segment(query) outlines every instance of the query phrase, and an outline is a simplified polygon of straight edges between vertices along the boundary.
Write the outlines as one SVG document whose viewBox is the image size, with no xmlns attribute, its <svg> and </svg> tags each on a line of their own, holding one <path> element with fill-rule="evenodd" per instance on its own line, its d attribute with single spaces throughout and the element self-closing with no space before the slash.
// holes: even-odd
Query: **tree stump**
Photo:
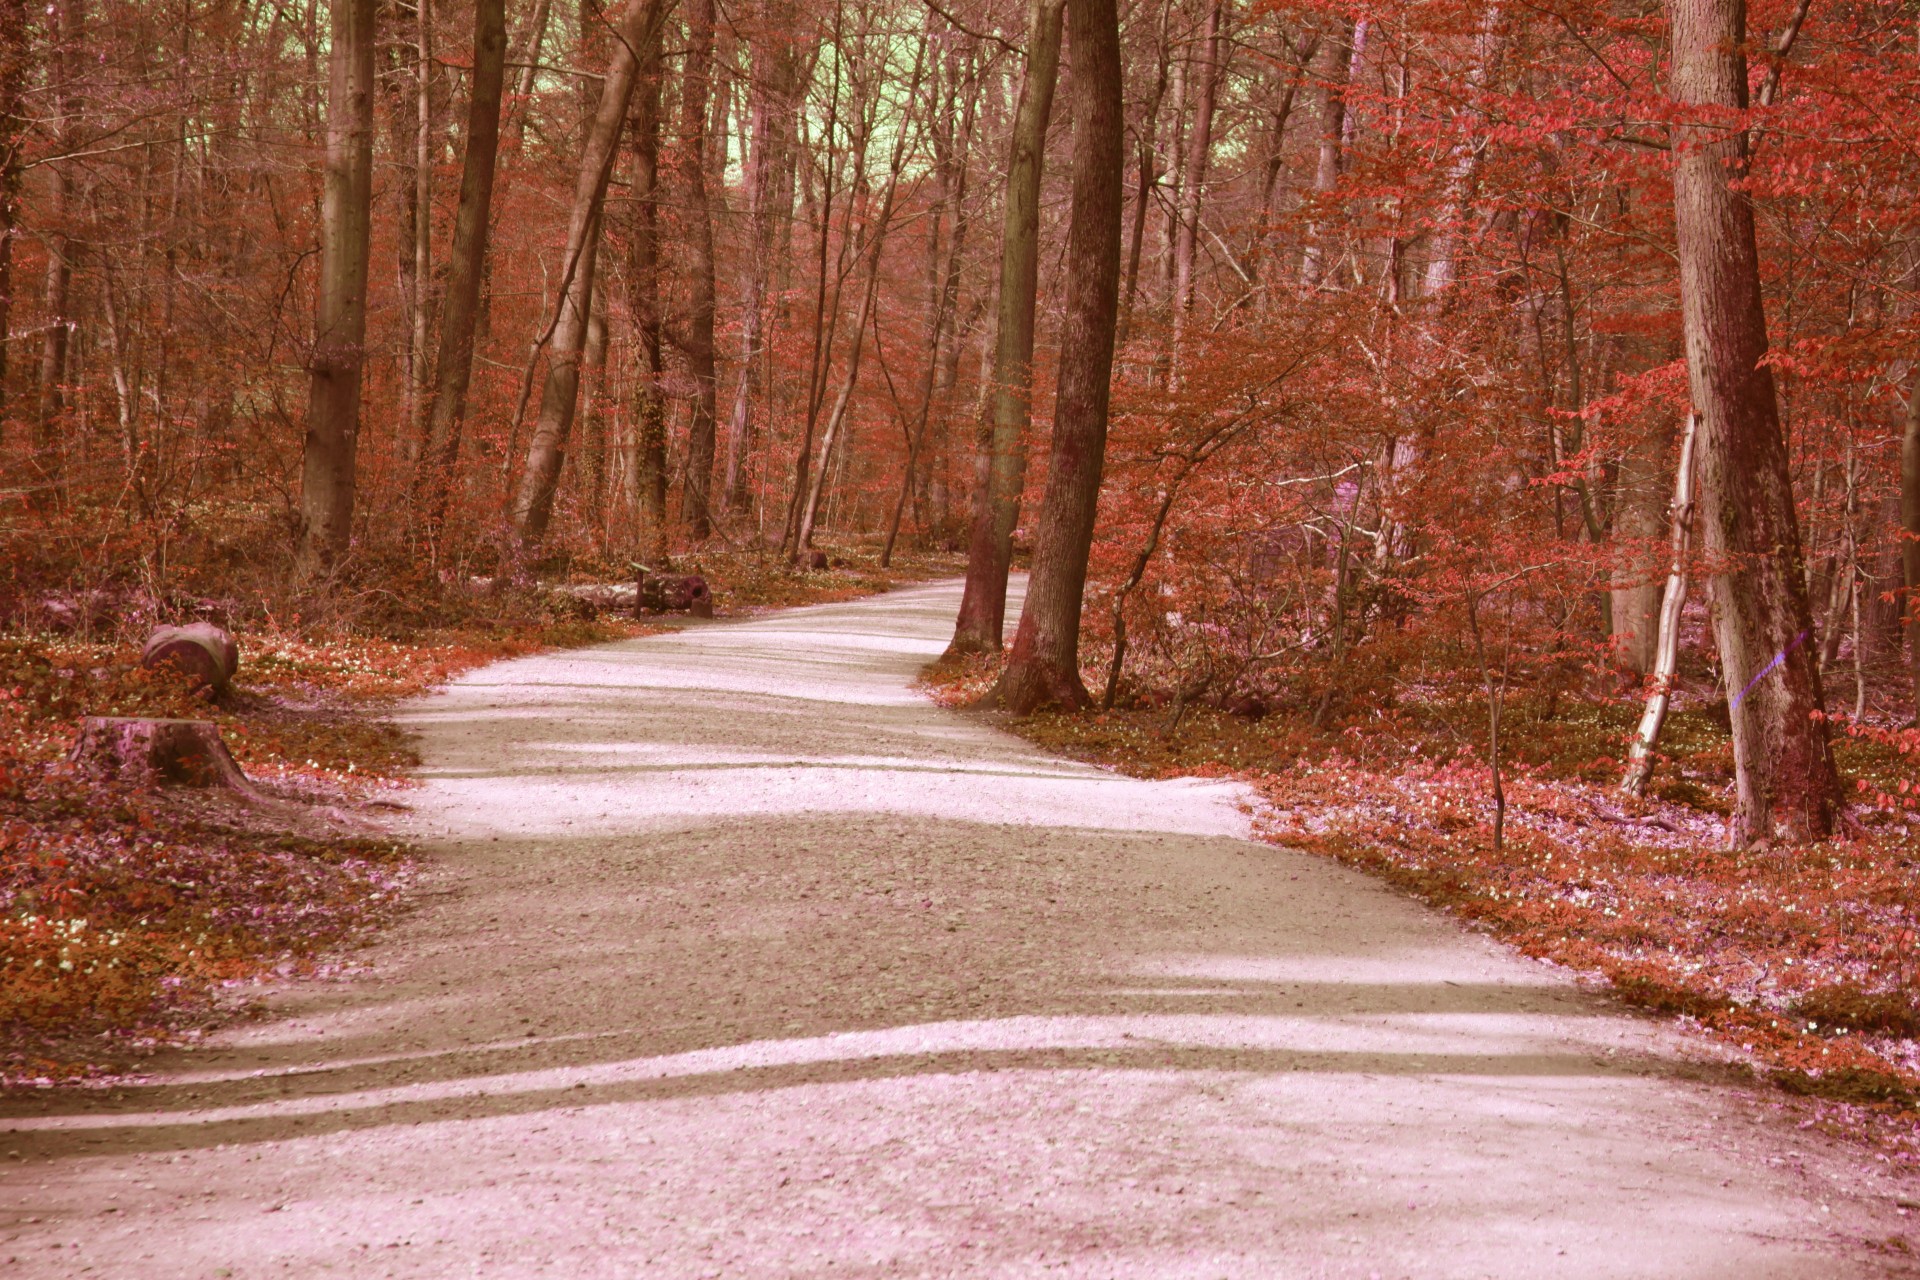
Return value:
<svg viewBox="0 0 1920 1280">
<path fill-rule="evenodd" d="M 637 581 L 636 613 L 687 612 L 693 617 L 713 617 L 712 595 L 703 575 L 658 574 L 643 572 Z"/>
<path fill-rule="evenodd" d="M 214 722 L 196 720 L 120 717 L 86 717 L 81 732 L 69 758 L 74 765 L 142 785 L 172 784 L 197 787 L 219 787 L 251 794 L 253 788 L 227 749 Z"/>
<path fill-rule="evenodd" d="M 165 626 L 154 631 L 143 648 L 140 662 L 144 668 L 153 669 L 169 666 L 185 675 L 197 689 L 223 690 L 238 670 L 238 649 L 228 633 L 210 623 L 201 622 L 182 626 Z"/>
</svg>

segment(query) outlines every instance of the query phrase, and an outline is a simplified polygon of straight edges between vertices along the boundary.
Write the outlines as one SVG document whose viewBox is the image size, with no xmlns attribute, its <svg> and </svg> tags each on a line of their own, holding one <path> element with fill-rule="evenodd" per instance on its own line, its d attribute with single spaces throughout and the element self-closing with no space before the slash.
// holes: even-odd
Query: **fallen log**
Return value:
<svg viewBox="0 0 1920 1280">
<path fill-rule="evenodd" d="M 709 586 L 702 575 L 660 574 L 642 572 L 637 581 L 636 613 L 686 612 L 693 617 L 713 617 L 713 603 Z"/>
<path fill-rule="evenodd" d="M 208 688 L 218 691 L 224 690 L 238 670 L 238 652 L 236 644 L 228 633 L 210 623 L 201 622 L 180 626 L 163 626 L 154 631 L 143 647 L 140 664 L 148 670 L 171 667 L 186 676 L 197 689 Z"/>
<path fill-rule="evenodd" d="M 196 720 L 123 717 L 86 717 L 69 759 L 75 766 L 105 775 L 147 786 L 170 784 L 197 787 L 218 787 L 252 795 L 255 791 L 226 747 L 214 722 Z"/>
</svg>

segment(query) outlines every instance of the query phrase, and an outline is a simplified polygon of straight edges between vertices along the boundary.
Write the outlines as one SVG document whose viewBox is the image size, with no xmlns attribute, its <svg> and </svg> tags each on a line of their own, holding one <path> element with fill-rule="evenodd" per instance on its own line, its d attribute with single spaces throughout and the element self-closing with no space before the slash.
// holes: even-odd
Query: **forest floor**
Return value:
<svg viewBox="0 0 1920 1280">
<path fill-rule="evenodd" d="M 912 681 L 948 638 L 958 588 L 943 585 L 492 664 L 400 708 L 424 762 L 400 832 L 420 849 L 414 900 L 349 981 L 291 983 L 265 996 L 266 1015 L 154 1057 L 148 1078 L 104 1089 L 19 1092 L 0 1104 L 0 1256 L 16 1276 L 877 1275 L 1742 1277 L 1914 1274 L 1907 1214 L 1920 1208 L 1913 1174 L 1818 1132 L 1737 1074 L 1710 1041 L 1640 1015 L 1328 858 L 1251 840 L 1257 793 L 1238 781 L 1136 778 L 1064 759 L 921 697 Z"/>
</svg>

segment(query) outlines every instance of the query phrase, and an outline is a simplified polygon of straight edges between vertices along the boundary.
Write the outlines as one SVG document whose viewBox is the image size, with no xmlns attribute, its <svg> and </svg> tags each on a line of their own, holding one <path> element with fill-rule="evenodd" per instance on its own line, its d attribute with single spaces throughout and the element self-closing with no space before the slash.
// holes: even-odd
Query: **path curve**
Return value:
<svg viewBox="0 0 1920 1280">
<path fill-rule="evenodd" d="M 282 992 L 274 1016 L 167 1059 L 153 1085 L 108 1099 L 13 1101 L 0 1125 L 0 1258 L 8 1275 L 879 1277 L 1821 1277 L 1901 1272 L 1903 1255 L 1862 1245 L 1902 1232 L 1893 1183 L 1860 1172 L 1867 1158 L 1785 1129 L 1762 1098 L 1687 1077 L 1666 1034 L 1576 991 L 1563 979 L 1337 866 L 1244 840 L 1243 794 L 1225 783 L 1141 782 L 1061 760 L 924 701 L 908 682 L 947 637 L 959 591 L 948 584 L 485 668 L 407 710 L 426 757 L 413 825 L 430 854 L 423 908 L 369 952 L 369 976 Z"/>
</svg>

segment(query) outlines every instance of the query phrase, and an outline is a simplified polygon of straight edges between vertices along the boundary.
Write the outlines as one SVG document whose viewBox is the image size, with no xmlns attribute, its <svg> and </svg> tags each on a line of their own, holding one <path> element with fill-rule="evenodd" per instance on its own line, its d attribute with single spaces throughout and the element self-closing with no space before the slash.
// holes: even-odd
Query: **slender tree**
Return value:
<svg viewBox="0 0 1920 1280">
<path fill-rule="evenodd" d="M 662 0 L 629 0 L 620 21 L 598 102 L 582 148 L 569 227 L 561 298 L 551 332 L 539 417 L 529 446 L 526 467 L 512 510 L 513 538 L 524 556 L 545 538 L 580 391 L 582 358 L 588 335 L 605 198 L 644 48 L 656 38 L 664 8 Z"/>
<path fill-rule="evenodd" d="M 1011 654 L 988 701 L 1021 715 L 1047 705 L 1083 708 L 1090 700 L 1079 671 L 1078 645 L 1084 588 L 1103 467 L 1118 305 L 1124 128 L 1118 22 L 1114 0 L 1069 0 L 1074 128 L 1072 200 L 1065 267 L 1067 278 L 1048 483 L 1039 518 L 1033 570 Z"/>
<path fill-rule="evenodd" d="M 998 653 L 1002 646 L 1008 573 L 1026 466 L 1024 439 L 1031 412 L 1033 347 L 1039 252 L 1039 202 L 1046 135 L 1058 73 L 1065 0 L 1031 0 L 1026 60 L 1011 139 L 1004 204 L 996 335 L 989 394 L 990 445 L 985 481 L 976 493 L 967 573 L 955 633 L 945 654 L 951 658 L 973 653 Z"/>
<path fill-rule="evenodd" d="M 308 576 L 332 568 L 349 547 L 354 510 L 362 374 L 364 366 L 371 214 L 375 25 L 375 0 L 332 0 L 330 65 L 319 272 L 302 489 L 303 528 L 297 563 Z"/>
<path fill-rule="evenodd" d="M 684 231 L 692 259 L 689 304 L 685 330 L 679 342 L 695 384 L 680 516 L 694 542 L 706 540 L 711 531 L 710 499 L 715 447 L 717 380 L 715 341 L 715 264 L 713 223 L 707 181 L 710 96 L 714 38 L 714 0 L 684 0 L 688 40 L 681 84 L 677 172 L 685 222 Z"/>
<path fill-rule="evenodd" d="M 426 533 L 433 540 L 445 519 L 460 445 L 473 362 L 476 325 L 487 257 L 504 81 L 506 38 L 503 0 L 475 0 L 473 71 L 461 186 L 450 250 L 433 397 L 422 454 L 414 478 L 414 496 Z"/>
</svg>

